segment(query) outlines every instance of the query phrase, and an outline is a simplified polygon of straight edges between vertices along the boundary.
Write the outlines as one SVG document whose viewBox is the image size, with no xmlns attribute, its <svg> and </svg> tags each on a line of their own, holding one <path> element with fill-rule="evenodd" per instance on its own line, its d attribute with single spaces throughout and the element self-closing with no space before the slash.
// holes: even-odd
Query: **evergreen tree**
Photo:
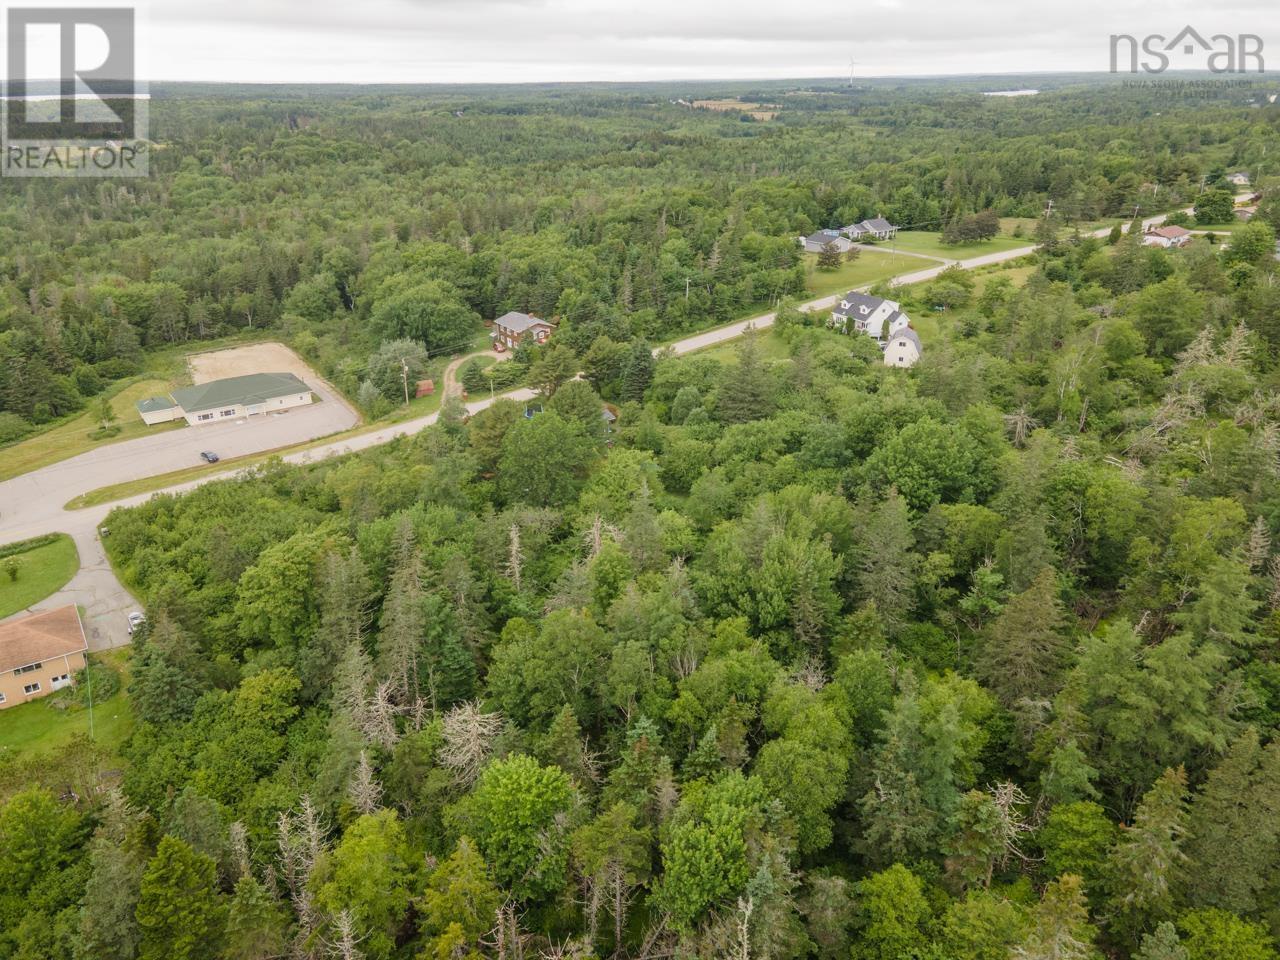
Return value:
<svg viewBox="0 0 1280 960">
<path fill-rule="evenodd" d="M 728 424 L 744 423 L 769 416 L 773 403 L 773 391 L 769 371 L 761 361 L 755 331 L 750 331 L 740 340 L 736 350 L 737 363 L 726 367 L 717 395 L 716 412 L 721 422 Z"/>
<path fill-rule="evenodd" d="M 166 835 L 161 841 L 142 878 L 136 916 L 141 935 L 139 960 L 211 960 L 219 954 L 225 923 L 225 909 L 216 888 L 216 865 L 210 857 L 195 852 L 184 841 Z"/>
<path fill-rule="evenodd" d="M 480 939 L 494 927 L 494 918 L 503 901 L 502 895 L 491 879 L 488 867 L 470 839 L 464 835 L 460 837 L 453 853 L 433 870 L 427 881 L 420 924 L 423 932 L 427 937 L 426 956 L 438 960 L 461 958 L 465 960 L 478 960 L 482 955 L 479 950 Z"/>
<path fill-rule="evenodd" d="M 251 875 L 246 874 L 239 879 L 229 903 L 224 949 L 222 955 L 225 960 L 270 960 L 283 954 L 286 949 L 287 922 L 279 904 L 273 900 L 264 886 Z"/>
<path fill-rule="evenodd" d="M 1030 932 L 1021 944 L 1015 947 L 1011 953 L 1012 960 L 1086 960 L 1094 955 L 1092 944 L 1096 933 L 1089 921 L 1088 910 L 1080 877 L 1068 874 L 1047 885 L 1041 899 L 1032 912 Z"/>
<path fill-rule="evenodd" d="M 1168 921 L 1162 921 L 1153 932 L 1143 936 L 1141 947 L 1134 956 L 1134 960 L 1189 960 L 1188 950 L 1182 945 L 1174 924 Z"/>
<path fill-rule="evenodd" d="M 655 363 L 650 346 L 643 340 L 635 340 L 622 363 L 620 396 L 623 401 L 641 401 L 654 376 Z"/>
<path fill-rule="evenodd" d="M 1066 616 L 1058 596 L 1057 578 L 1053 569 L 1045 568 L 1037 575 L 1029 588 L 1011 599 L 987 631 L 978 656 L 978 672 L 985 684 L 1015 716 L 1024 743 L 1029 743 L 1041 724 L 1059 684 L 1058 680 L 1064 661 Z"/>
<path fill-rule="evenodd" d="M 1174 915 L 1186 876 L 1187 856 L 1185 852 L 1188 816 L 1185 770 L 1180 768 L 1167 770 L 1142 798 L 1133 825 L 1123 832 L 1109 859 L 1107 873 L 1112 930 L 1125 941 L 1136 943 L 1141 935 Z"/>
<path fill-rule="evenodd" d="M 1256 729 L 1250 726 L 1233 743 L 1229 752 L 1212 771 L 1191 802 L 1189 826 L 1190 836 L 1186 850 L 1193 866 L 1188 872 L 1188 897 L 1195 906 L 1218 907 L 1240 914 L 1251 914 L 1260 908 L 1265 891 L 1276 889 L 1276 878 L 1280 865 L 1280 742 L 1273 742 L 1264 750 L 1260 745 Z"/>
</svg>

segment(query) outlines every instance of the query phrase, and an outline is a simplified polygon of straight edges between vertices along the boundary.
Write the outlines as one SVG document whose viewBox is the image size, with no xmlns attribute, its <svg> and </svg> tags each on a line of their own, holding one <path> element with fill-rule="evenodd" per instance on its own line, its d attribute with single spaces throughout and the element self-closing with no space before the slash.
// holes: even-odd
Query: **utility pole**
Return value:
<svg viewBox="0 0 1280 960">
<path fill-rule="evenodd" d="M 1054 201 L 1050 198 L 1047 203 L 1047 207 L 1044 215 L 1047 220 L 1052 214 L 1054 205 Z"/>
<path fill-rule="evenodd" d="M 402 379 L 404 391 L 404 401 L 407 407 L 409 402 L 408 389 L 408 370 L 407 359 L 402 357 L 401 361 L 402 365 Z"/>
<path fill-rule="evenodd" d="M 685 283 L 686 283 L 685 300 L 688 301 L 690 293 L 691 278 L 686 278 Z"/>
</svg>

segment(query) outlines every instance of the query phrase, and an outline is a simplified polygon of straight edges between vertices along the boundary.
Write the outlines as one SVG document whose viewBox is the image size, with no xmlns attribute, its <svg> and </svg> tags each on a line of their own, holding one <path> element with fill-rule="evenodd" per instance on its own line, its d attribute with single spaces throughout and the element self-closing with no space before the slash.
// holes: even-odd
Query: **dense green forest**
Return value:
<svg viewBox="0 0 1280 960">
<path fill-rule="evenodd" d="M 1280 133 L 1275 109 L 1086 86 L 1010 101 L 911 85 L 763 94 L 784 107 L 778 121 L 758 124 L 671 105 L 684 91 L 573 89 L 496 94 L 174 94 L 155 103 L 156 176 L 140 183 L 4 185 L 0 394 L 9 413 L 37 422 L 86 392 L 80 381 L 124 375 L 146 347 L 273 323 L 348 386 L 381 341 L 405 336 L 439 348 L 507 307 L 559 316 L 557 336 L 529 357 L 543 411 L 503 398 L 472 416 L 451 400 L 433 428 L 361 454 L 307 466 L 281 465 L 111 513 L 108 546 L 119 572 L 147 603 L 127 682 L 136 729 L 118 758 L 84 739 L 41 757 L 0 756 L 0 957 L 105 960 L 684 958 L 892 960 L 1277 960 L 1280 905 L 1280 302 L 1271 201 L 1230 242 L 1163 251 L 1129 238 L 1046 237 L 1031 271 L 945 275 L 900 295 L 931 335 L 914 370 L 887 369 L 870 339 L 841 337 L 784 301 L 776 328 L 707 354 L 653 356 L 647 342 L 796 292 L 795 234 L 882 211 L 907 224 L 1056 208 L 1084 222 L 1160 199 L 1192 203 L 1230 168 L 1256 171 Z M 604 401 L 620 412 L 615 433 L 600 420 Z"/>
<path fill-rule="evenodd" d="M 765 124 L 679 105 L 689 90 L 637 87 L 418 93 L 396 88 L 320 93 L 160 88 L 155 92 L 151 178 L 113 181 L 16 181 L 0 186 L 0 444 L 77 410 L 110 383 L 140 370 L 146 349 L 271 326 L 289 338 L 353 399 L 380 343 L 408 336 L 432 351 L 452 351 L 474 340 L 481 322 L 513 308 L 560 319 L 579 350 L 599 336 L 657 339 L 736 317 L 804 289 L 795 236 L 881 214 L 898 224 L 937 230 L 978 211 L 1037 217 L 1051 200 L 1068 223 L 1186 203 L 1228 168 L 1260 168 L 1278 150 L 1273 107 L 1249 109 L 1247 88 L 1227 88 L 1229 99 L 1207 103 L 1139 89 L 1074 87 L 1018 102 L 915 84 L 850 90 L 756 90 L 782 107 L 778 120 Z"/>
</svg>

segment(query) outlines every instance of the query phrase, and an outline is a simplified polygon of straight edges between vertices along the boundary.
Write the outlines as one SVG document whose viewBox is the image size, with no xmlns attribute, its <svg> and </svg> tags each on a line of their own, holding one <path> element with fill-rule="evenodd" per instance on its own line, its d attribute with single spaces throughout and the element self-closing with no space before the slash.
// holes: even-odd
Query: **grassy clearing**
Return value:
<svg viewBox="0 0 1280 960">
<path fill-rule="evenodd" d="M 72 538 L 60 533 L 53 542 L 12 555 L 17 564 L 18 574 L 16 580 L 11 580 L 6 568 L 10 558 L 0 560 L 0 617 L 6 617 L 23 610 L 53 594 L 69 582 L 79 568 L 78 552 Z"/>
<path fill-rule="evenodd" d="M 805 254 L 806 276 L 806 285 L 810 295 L 819 296 L 847 292 L 854 288 L 892 278 L 901 274 L 928 268 L 928 263 L 917 258 L 903 255 L 895 255 L 885 252 L 863 250 L 854 261 L 842 263 L 838 269 L 831 271 L 817 270 L 817 254 Z"/>
<path fill-rule="evenodd" d="M 54 706 L 58 698 L 50 696 L 0 711 L 0 755 L 19 754 L 25 756 L 45 754 L 65 744 L 78 734 L 88 735 L 90 731 L 90 710 L 78 705 Z M 92 662 L 108 667 L 120 675 L 121 681 L 117 692 L 105 701 L 94 703 L 92 713 L 92 737 L 114 757 L 133 730 L 133 718 L 126 694 L 129 649 L 90 654 Z"/>
<path fill-rule="evenodd" d="M 156 432 L 185 427 L 185 420 L 148 427 L 140 418 L 134 405 L 137 401 L 172 389 L 173 381 L 156 377 L 148 377 L 116 387 L 113 395 L 109 393 L 120 431 L 115 437 L 101 440 L 90 440 L 89 433 L 99 428 L 97 418 L 91 409 L 46 431 L 4 448 L 0 461 L 0 480 L 8 479 L 72 457 L 98 447 L 133 439 Z"/>
<path fill-rule="evenodd" d="M 998 236 L 988 241 L 955 245 L 944 245 L 941 241 L 941 234 L 936 232 L 904 231 L 899 233 L 895 240 L 881 242 L 880 248 L 892 250 L 895 245 L 898 250 L 912 252 L 941 259 L 954 260 L 963 260 L 1031 245 L 1034 241 L 1029 239 Z"/>
<path fill-rule="evenodd" d="M 758 354 L 762 361 L 767 362 L 782 361 L 790 358 L 790 347 L 775 328 L 771 327 L 763 331 L 759 331 L 756 336 L 756 345 Z M 724 364 L 736 364 L 738 360 L 738 352 L 742 338 L 735 338 L 695 352 L 700 356 L 710 357 Z"/>
</svg>

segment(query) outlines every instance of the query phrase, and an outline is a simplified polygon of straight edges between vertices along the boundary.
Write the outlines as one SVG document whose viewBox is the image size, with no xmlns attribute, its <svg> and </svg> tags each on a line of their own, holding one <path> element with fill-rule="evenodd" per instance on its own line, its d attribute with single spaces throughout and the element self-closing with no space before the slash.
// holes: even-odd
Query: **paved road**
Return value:
<svg viewBox="0 0 1280 960">
<path fill-rule="evenodd" d="M 128 644 L 126 614 L 140 606 L 113 575 L 96 529 L 108 510 L 67 511 L 62 508 L 70 499 L 94 489 L 197 465 L 201 451 L 210 450 L 229 458 L 297 444 L 350 428 L 360 420 L 357 413 L 322 379 L 307 380 L 321 402 L 278 415 L 268 415 L 170 431 L 102 447 L 0 483 L 0 543 L 9 543 L 51 532 L 65 532 L 74 538 L 82 566 L 64 589 L 31 607 L 32 612 L 74 603 L 84 606 L 86 629 L 92 651 Z"/>
<path fill-rule="evenodd" d="M 323 383 L 311 384 L 327 402 L 271 420 L 193 428 L 106 447 L 0 484 L 0 544 L 51 532 L 66 532 L 75 539 L 83 566 L 67 587 L 31 609 L 47 609 L 73 602 L 85 605 L 91 649 L 103 649 L 128 643 L 125 614 L 139 605 L 115 579 L 98 538 L 98 527 L 112 507 L 137 505 L 155 495 L 149 492 L 114 504 L 67 512 L 62 506 L 75 496 L 112 484 L 165 472 L 194 464 L 199 451 L 212 448 L 227 456 L 256 452 L 310 439 L 338 429 L 343 414 L 355 421 L 355 413 Z M 436 413 L 283 457 L 285 463 L 308 463 L 377 446 L 419 432 L 437 421 Z M 742 335 L 749 328 L 767 328 L 777 317 L 771 312 L 678 341 L 667 348 L 680 355 L 714 346 Z M 953 264 L 966 270 L 1006 262 L 1035 252 L 1031 245 L 954 262 L 947 262 L 893 278 L 893 286 L 929 281 Z M 231 470 L 168 488 L 165 493 L 180 493 L 208 482 L 233 476 L 239 471 Z M 830 310 L 840 295 L 831 295 L 800 305 L 803 311 Z M 465 357 L 451 363 L 442 378 L 446 396 Z M 534 397 L 534 391 L 523 388 L 500 395 L 520 402 Z M 465 404 L 472 414 L 489 406 L 494 400 L 487 398 Z M 1142 221 L 1144 230 L 1165 222 L 1165 214 Z M 1101 229 L 1094 236 L 1105 237 L 1110 230 Z"/>
</svg>

